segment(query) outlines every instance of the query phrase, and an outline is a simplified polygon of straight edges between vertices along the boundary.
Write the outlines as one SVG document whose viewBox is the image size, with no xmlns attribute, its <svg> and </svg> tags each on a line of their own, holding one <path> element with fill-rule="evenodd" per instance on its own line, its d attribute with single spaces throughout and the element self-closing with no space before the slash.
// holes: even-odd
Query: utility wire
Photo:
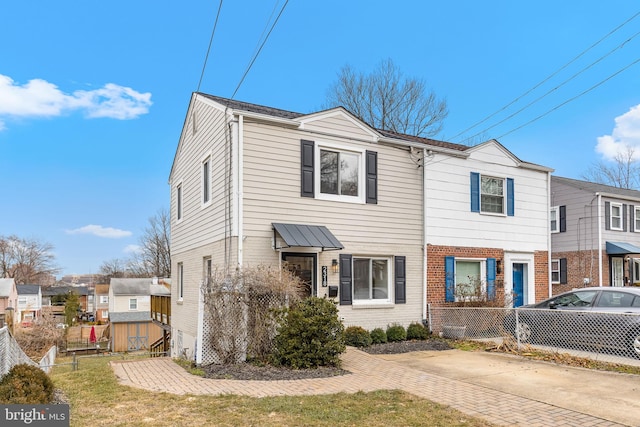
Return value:
<svg viewBox="0 0 640 427">
<path fill-rule="evenodd" d="M 630 41 L 639 35 L 640 35 L 639 31 L 632 36 L 587 66 L 583 68 L 561 83 L 527 104 L 510 115 L 477 133 L 465 139 L 465 141 L 473 138 L 482 134 L 512 118 L 547 96 L 577 77 L 579 75 L 586 71 L 612 54 L 626 45 Z"/>
<path fill-rule="evenodd" d="M 616 72 L 608 77 L 575 96 L 557 105 L 551 109 L 542 114 L 515 128 L 499 136 L 497 139 L 499 139 L 516 131 L 538 120 L 556 110 L 582 96 L 594 89 L 600 86 L 606 82 L 639 62 L 640 62 L 640 58 L 634 61 Z"/>
<path fill-rule="evenodd" d="M 280 11 L 259 48 L 253 57 L 243 75 L 241 79 L 233 93 L 230 99 L 233 99 L 244 81 L 248 73 L 252 67 L 257 58 L 273 30 L 278 21 L 285 9 L 289 1 L 290 0 L 286 0 Z"/>
<path fill-rule="evenodd" d="M 537 84 L 532 87 L 524 93 L 501 108 L 478 122 L 460 132 L 449 139 L 453 141 L 454 139 L 488 120 L 517 102 L 524 97 L 558 74 L 561 71 L 570 65 L 596 46 L 609 37 L 621 28 L 630 22 L 638 16 L 640 12 L 637 13 L 615 28 L 599 40 L 583 51 L 571 60 Z"/>
<path fill-rule="evenodd" d="M 214 38 L 215 33 L 221 10 L 223 2 L 223 0 L 220 1 L 214 25 L 212 31 L 207 51 L 202 69 L 201 75 L 198 84 L 196 92 L 199 92 L 205 71 L 209 55 Z"/>
</svg>

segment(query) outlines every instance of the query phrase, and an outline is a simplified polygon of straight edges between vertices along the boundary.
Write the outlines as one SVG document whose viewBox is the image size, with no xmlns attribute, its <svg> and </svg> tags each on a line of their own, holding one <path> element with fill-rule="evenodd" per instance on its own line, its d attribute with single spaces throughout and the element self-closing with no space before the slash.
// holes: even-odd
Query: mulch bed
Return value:
<svg viewBox="0 0 640 427">
<path fill-rule="evenodd" d="M 293 380 L 315 378 L 322 378 L 348 374 L 351 372 L 339 368 L 331 367 L 320 367 L 312 369 L 302 369 L 298 370 L 285 367 L 280 367 L 269 365 L 258 365 L 250 363 L 243 363 L 239 364 L 215 365 L 202 366 L 206 378 L 219 379 L 252 380 L 270 381 L 275 380 Z M 452 348 L 446 341 L 437 339 L 429 339 L 418 341 L 407 341 L 378 344 L 359 349 L 370 354 L 390 354 L 420 351 L 434 351 L 447 350 Z"/>
</svg>

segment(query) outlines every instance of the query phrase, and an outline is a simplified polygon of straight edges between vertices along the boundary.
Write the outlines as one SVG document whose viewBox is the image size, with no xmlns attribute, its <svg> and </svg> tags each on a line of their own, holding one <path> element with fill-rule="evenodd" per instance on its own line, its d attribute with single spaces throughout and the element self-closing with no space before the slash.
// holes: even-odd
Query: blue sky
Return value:
<svg viewBox="0 0 640 427">
<path fill-rule="evenodd" d="M 37 238 L 52 244 L 62 274 L 96 273 L 103 261 L 126 257 L 136 246 L 149 217 L 169 205 L 168 176 L 191 93 L 197 89 L 219 2 L 122 1 L 96 2 L 73 0 L 52 4 L 45 2 L 4 2 L 0 8 L 0 173 L 1 183 L 0 234 Z M 340 68 L 349 63 L 355 70 L 369 72 L 383 59 L 391 58 L 406 76 L 421 78 L 441 97 L 447 98 L 450 113 L 438 138 L 463 143 L 465 136 L 496 138 L 519 158 L 554 168 L 557 175 L 579 179 L 594 162 L 610 159 L 621 146 L 640 146 L 640 64 L 631 65 L 640 58 L 639 15 L 529 94 L 501 110 L 640 11 L 635 2 L 618 0 L 573 2 L 527 1 L 318 1 L 290 0 L 234 99 L 300 112 L 318 111 Z M 200 91 L 230 98 L 285 0 L 223 2 Z M 499 110 L 495 116 L 459 137 L 452 137 Z M 584 95 L 546 115 L 552 109 L 587 90 Z M 514 130 L 541 115 L 540 119 L 518 130 Z M 513 114 L 538 98 L 530 107 Z"/>
</svg>

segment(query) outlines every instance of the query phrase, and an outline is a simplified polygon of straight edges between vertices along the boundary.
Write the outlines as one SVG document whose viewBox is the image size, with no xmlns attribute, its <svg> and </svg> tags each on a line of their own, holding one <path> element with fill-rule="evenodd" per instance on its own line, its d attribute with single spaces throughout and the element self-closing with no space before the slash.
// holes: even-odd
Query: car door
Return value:
<svg viewBox="0 0 640 427">
<path fill-rule="evenodd" d="M 635 299 L 635 295 L 631 293 L 616 289 L 604 289 L 594 304 L 593 312 L 588 325 L 591 336 L 590 341 L 591 344 L 599 347 L 614 348 L 625 348 L 626 333 L 632 323 L 637 322 L 637 316 L 629 316 L 629 314 L 638 314 L 640 311 L 637 307 L 633 307 Z"/>
<path fill-rule="evenodd" d="M 579 290 L 563 294 L 550 301 L 549 308 L 556 311 L 553 315 L 552 329 L 554 340 L 558 342 L 564 342 L 576 344 L 582 344 L 586 341 L 590 342 L 592 339 L 592 332 L 588 326 L 589 320 L 589 312 L 591 311 L 599 293 L 599 290 Z"/>
</svg>

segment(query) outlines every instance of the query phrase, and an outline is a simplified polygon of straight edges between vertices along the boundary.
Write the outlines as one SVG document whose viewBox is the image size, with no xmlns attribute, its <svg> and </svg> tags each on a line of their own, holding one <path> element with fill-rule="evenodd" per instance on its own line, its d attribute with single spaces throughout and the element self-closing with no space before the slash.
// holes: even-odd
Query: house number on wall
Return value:
<svg viewBox="0 0 640 427">
<path fill-rule="evenodd" d="M 322 266 L 322 287 L 327 287 L 328 268 L 327 266 Z"/>
</svg>

